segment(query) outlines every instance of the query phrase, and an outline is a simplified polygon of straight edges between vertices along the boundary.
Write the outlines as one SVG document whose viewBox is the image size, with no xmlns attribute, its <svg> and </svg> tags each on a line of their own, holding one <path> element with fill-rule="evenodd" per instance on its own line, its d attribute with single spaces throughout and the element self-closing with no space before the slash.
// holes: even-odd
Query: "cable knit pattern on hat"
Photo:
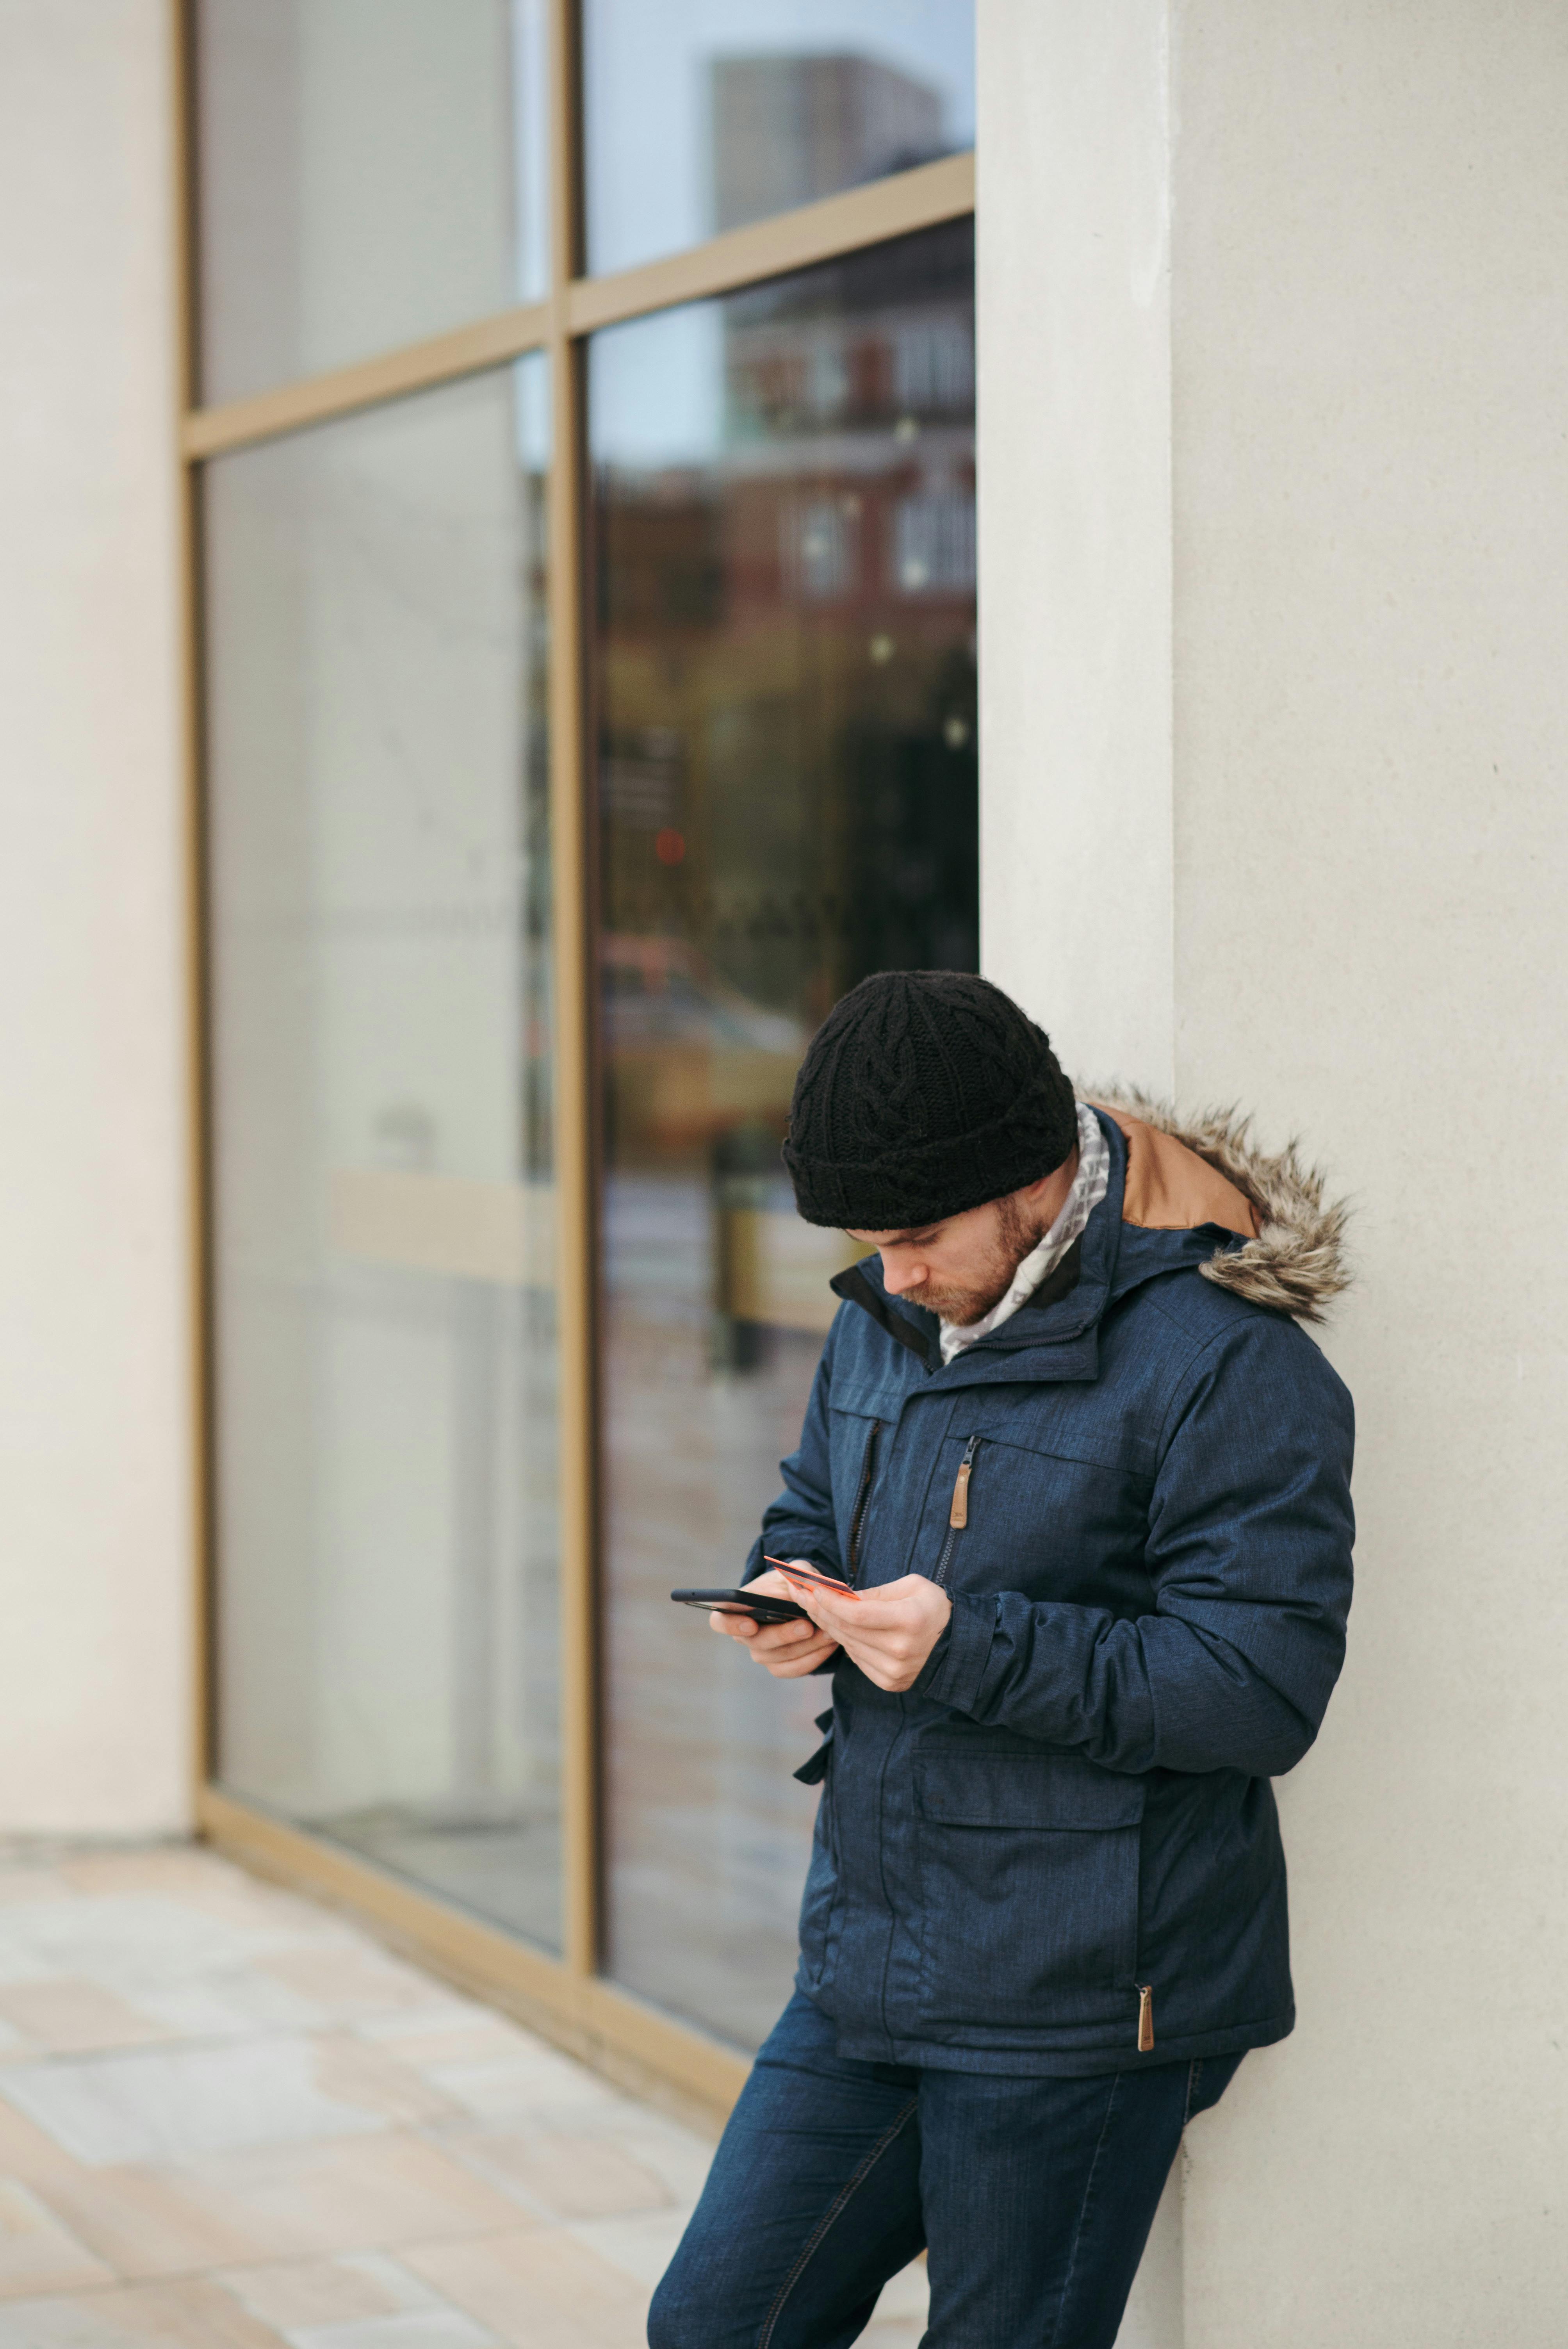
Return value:
<svg viewBox="0 0 1568 2349">
<path fill-rule="evenodd" d="M 881 973 L 861 982 L 841 1000 L 812 1039 L 797 1080 L 783 1155 L 793 1182 L 799 1213 L 810 1224 L 860 1230 L 902 1230 L 934 1222 L 1016 1191 L 1062 1164 L 1078 1139 L 1074 1095 L 1042 1030 L 1000 989 L 973 974 L 936 971 Z"/>
</svg>

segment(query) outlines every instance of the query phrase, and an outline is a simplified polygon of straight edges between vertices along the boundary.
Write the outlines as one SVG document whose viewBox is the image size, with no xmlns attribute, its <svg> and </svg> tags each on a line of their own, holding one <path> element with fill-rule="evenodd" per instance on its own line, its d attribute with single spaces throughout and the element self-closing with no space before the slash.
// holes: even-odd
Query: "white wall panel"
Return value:
<svg viewBox="0 0 1568 2349">
<path fill-rule="evenodd" d="M 1172 1051 L 1170 371 L 1167 0 L 978 1 L 980 127 L 977 153 L 982 809 L 983 967 L 1047 1026 L 1067 1067 L 1087 1080 L 1119 1077 L 1169 1091 Z"/>
<path fill-rule="evenodd" d="M 1559 1071 L 1568 1004 L 1561 908 L 1568 881 L 1568 687 L 1561 624 L 1568 590 L 1568 322 L 1561 290 L 1568 218 L 1568 18 L 1547 0 L 1447 0 L 1429 8 L 1327 0 L 1180 0 L 1172 12 L 1168 131 L 1147 96 L 1153 10 L 982 0 L 980 26 L 983 804 L 986 966 L 1058 1032 L 1070 1065 L 1175 1078 L 1179 1099 L 1253 1104 L 1266 1140 L 1297 1130 L 1356 1199 L 1359 1284 L 1325 1341 L 1358 1399 L 1359 1588 L 1347 1669 L 1317 1748 L 1283 1785 L 1300 2025 L 1284 2046 L 1250 2057 L 1227 2099 L 1191 2133 L 1181 2248 L 1163 2254 L 1193 2349 L 1557 2349 L 1568 2304 L 1568 2101 L 1562 2093 L 1556 1958 L 1568 1921 L 1564 1532 L 1568 1513 L 1568 1270 L 1553 1233 L 1553 1186 L 1568 1161 L 1568 1102 Z M 1157 325 L 1131 301 L 1131 222 L 1171 218 L 1167 472 L 1161 477 Z M 1163 498 L 1172 593 L 1161 624 L 1152 585 Z M 1140 173 L 1169 169 L 1169 205 Z"/>
<path fill-rule="evenodd" d="M 8 0 L 0 12 L 0 1831 L 147 1832 L 182 1825 L 189 1803 L 191 1568 L 184 957 L 177 669 L 168 12 L 158 0 Z"/>
<path fill-rule="evenodd" d="M 1316 1750 L 1282 1787 L 1301 2024 L 1293 2042 L 1251 2062 L 1194 2147 L 1187 2208 L 1188 2338 L 1203 2348 L 1558 2349 L 1568 2328 L 1568 2131 L 1556 1964 L 1568 1923 L 1568 1784 L 1562 1719 L 1568 1692 L 1568 1262 L 1555 1238 L 1553 1189 L 1568 1157 L 1568 967 L 1561 916 L 1567 880 L 1568 320 L 1562 295 L 1568 223 L 1568 18 L 1547 0 L 1449 0 L 1425 9 L 1340 0 L 1189 0 L 1178 21 L 1174 274 L 1177 1071 L 1181 1094 L 1255 1102 L 1271 1136 L 1298 1127 L 1356 1198 L 1359 1285 L 1327 1340 L 1358 1402 L 1358 1589 L 1346 1671 Z"/>
<path fill-rule="evenodd" d="M 1068 1071 L 1085 1081 L 1121 1078 L 1168 1094 L 1173 1080 L 1171 559 L 1168 10 L 1165 0 L 979 0 L 977 184 L 982 910 L 983 968 L 1047 1027 Z M 1179 2166 L 1162 2200 L 1118 2349 L 1182 2349 L 1181 2172 Z"/>
</svg>

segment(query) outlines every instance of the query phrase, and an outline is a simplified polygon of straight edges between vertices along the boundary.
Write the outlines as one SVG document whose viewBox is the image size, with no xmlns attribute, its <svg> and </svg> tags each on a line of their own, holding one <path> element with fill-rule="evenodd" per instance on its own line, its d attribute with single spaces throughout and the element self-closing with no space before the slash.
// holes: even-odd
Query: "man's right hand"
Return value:
<svg viewBox="0 0 1568 2349">
<path fill-rule="evenodd" d="M 752 1661 L 762 1665 L 773 1677 L 789 1679 L 809 1675 L 836 1652 L 840 1643 L 808 1619 L 763 1625 L 748 1616 L 714 1611 L 709 1618 L 710 1629 L 746 1644 Z M 779 1573 L 771 1569 L 745 1587 L 759 1595 L 786 1599 L 798 1598 Z M 799 1561 L 809 1573 L 821 1572 L 808 1561 Z"/>
</svg>

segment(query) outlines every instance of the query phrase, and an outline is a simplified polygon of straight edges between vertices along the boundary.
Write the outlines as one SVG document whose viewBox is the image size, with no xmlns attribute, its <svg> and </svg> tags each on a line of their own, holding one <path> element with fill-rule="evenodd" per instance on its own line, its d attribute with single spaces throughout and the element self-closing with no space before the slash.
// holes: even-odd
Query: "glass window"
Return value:
<svg viewBox="0 0 1568 2349">
<path fill-rule="evenodd" d="M 973 0 L 583 0 L 589 265 L 595 273 L 624 268 L 712 235 L 974 145 L 975 41 Z"/>
<path fill-rule="evenodd" d="M 393 347 L 543 293 L 546 272 L 548 149 L 542 0 L 196 0 L 202 398 L 226 400 Z"/>
<path fill-rule="evenodd" d="M 559 1944 L 555 1298 L 552 1251 L 543 533 L 547 364 L 542 357 L 214 461 L 205 472 L 220 1774 L 224 1784 L 552 1947 Z"/>
<path fill-rule="evenodd" d="M 786 1998 L 815 1795 L 789 1775 L 813 1746 L 823 1682 L 773 1683 L 666 1595 L 676 1585 L 733 1582 L 792 1446 L 833 1304 L 827 1279 L 859 1251 L 797 1220 L 779 1154 L 794 1075 L 808 1036 L 841 992 L 872 969 L 977 966 L 973 227 L 964 221 L 738 295 L 604 331 L 591 345 L 589 378 L 600 769 L 603 1022 L 608 1959 L 620 1982 L 742 2044 L 756 2044 Z"/>
</svg>

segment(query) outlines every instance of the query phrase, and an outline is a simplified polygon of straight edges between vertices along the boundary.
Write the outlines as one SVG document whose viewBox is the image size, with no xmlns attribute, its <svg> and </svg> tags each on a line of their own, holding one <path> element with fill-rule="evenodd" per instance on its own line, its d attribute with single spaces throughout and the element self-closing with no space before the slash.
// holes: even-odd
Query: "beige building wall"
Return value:
<svg viewBox="0 0 1568 2349">
<path fill-rule="evenodd" d="M 142 1833 L 183 1826 L 190 1798 L 191 1567 L 184 956 L 177 668 L 170 107 L 163 0 L 4 0 L 0 7 L 0 1831 Z"/>
<path fill-rule="evenodd" d="M 1559 1077 L 1568 839 L 1561 615 L 1568 559 L 1568 335 L 1563 302 L 1568 32 L 1557 0 L 980 0 L 983 594 L 987 966 L 1048 1020 L 1071 1066 L 1255 1104 L 1266 1136 L 1298 1127 L 1357 1200 L 1361 1283 L 1326 1341 L 1360 1402 L 1360 1584 L 1348 1669 L 1316 1750 L 1284 1786 L 1302 2023 L 1199 2125 L 1124 2339 L 1142 2349 L 1558 2349 L 1568 2297 L 1568 2110 L 1554 2002 L 1568 1907 L 1563 1541 L 1568 1287 L 1551 1209 L 1568 1132 Z M 191 1567 L 186 1151 L 165 12 L 158 0 L 5 0 L 0 8 L 0 322 L 12 386 L 0 412 L 0 1830 L 162 1830 L 186 1817 Z"/>
<path fill-rule="evenodd" d="M 1173 1051 L 1171 376 L 1166 7 L 1148 0 L 978 0 L 977 344 L 979 429 L 986 460 L 980 493 L 983 953 L 988 976 L 1031 1002 L 1049 975 L 1047 1026 L 1087 1072 L 1122 1076 L 1170 1092 Z M 1114 903 L 1072 878 L 1099 870 L 1114 847 Z"/>
<path fill-rule="evenodd" d="M 983 646 L 987 964 L 1054 1026 L 1069 1065 L 1156 1079 L 1170 1062 L 1183 1102 L 1244 1100 L 1271 1140 L 1297 1129 L 1355 1199 L 1359 1284 L 1324 1342 L 1358 1399 L 1358 1590 L 1347 1669 L 1316 1748 L 1280 1790 L 1291 1867 L 1298 2032 L 1255 2057 L 1190 2139 L 1180 2258 L 1166 2251 L 1138 2339 L 1200 2349 L 1559 2349 L 1568 2304 L 1568 2128 L 1556 1961 L 1568 1923 L 1564 1523 L 1568 1521 L 1568 1279 L 1551 1202 L 1568 1138 L 1563 1087 L 1568 723 L 1562 618 L 1568 582 L 1568 326 L 1561 280 L 1568 212 L 1568 21 L 1553 0 L 1449 0 L 1426 6 L 1316 0 L 980 0 Z M 1171 548 L 1170 734 L 1123 744 L 1143 769 L 1108 779 L 1094 751 L 1163 687 L 1086 656 L 1115 637 L 1114 599 L 1063 509 L 1133 530 L 1132 585 Z M 1159 420 L 1132 218 L 1148 198 L 1131 160 L 1150 102 L 1118 58 L 1169 42 L 1170 411 Z M 1081 950 L 1160 916 L 1150 871 L 1169 829 L 1171 973 Z M 1171 504 L 1129 520 L 1130 481 L 1152 481 L 1166 450 Z M 1069 363 L 1094 429 L 1063 431 L 1056 386 Z M 1063 360 L 1063 287 L 1081 341 Z"/>
</svg>

